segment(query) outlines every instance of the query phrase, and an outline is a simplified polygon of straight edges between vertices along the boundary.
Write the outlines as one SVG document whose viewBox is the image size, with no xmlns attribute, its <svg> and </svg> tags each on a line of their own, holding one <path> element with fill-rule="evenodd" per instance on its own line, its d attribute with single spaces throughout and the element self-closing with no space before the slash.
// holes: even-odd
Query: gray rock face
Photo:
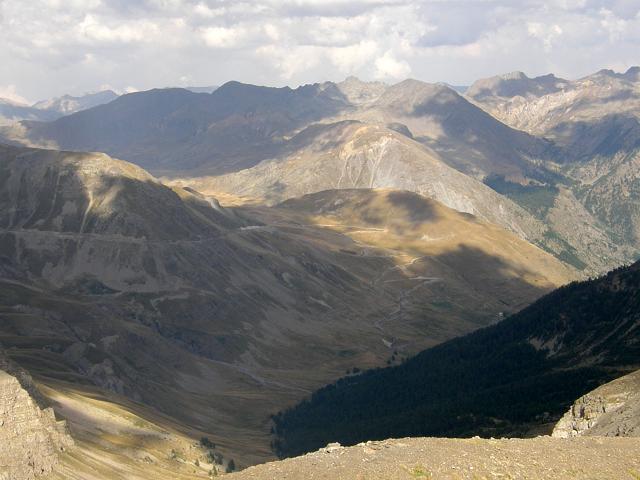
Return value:
<svg viewBox="0 0 640 480">
<path fill-rule="evenodd" d="M 579 398 L 557 424 L 553 432 L 553 437 L 566 438 L 580 436 L 617 436 L 636 437 L 640 436 L 640 370 L 606 384 Z"/>
<path fill-rule="evenodd" d="M 0 350 L 0 384 L 0 480 L 29 480 L 51 472 L 59 460 L 59 454 L 72 445 L 73 441 L 67 432 L 65 422 L 57 421 L 52 408 L 41 408 L 36 401 L 23 386 L 24 382 L 34 388 L 29 376 L 5 358 Z M 3 368 L 7 368 L 17 373 L 18 378 L 8 373 Z"/>
<path fill-rule="evenodd" d="M 98 92 L 86 94 L 79 97 L 68 95 L 41 101 L 33 105 L 33 108 L 56 113 L 60 115 L 66 115 L 108 103 L 116 99 L 119 95 L 110 90 L 107 90 Z"/>
<path fill-rule="evenodd" d="M 51 121 L 56 119 L 60 116 L 55 112 L 42 110 L 23 104 L 16 103 L 6 99 L 0 98 L 0 125 L 6 125 L 23 120 L 46 121 Z"/>
<path fill-rule="evenodd" d="M 466 96 L 493 116 L 511 127 L 551 141 L 558 150 L 551 164 L 557 163 L 558 172 L 571 181 L 567 183 L 575 199 L 574 208 L 583 209 L 592 217 L 586 222 L 591 226 L 597 226 L 616 244 L 627 250 L 627 262 L 636 259 L 640 237 L 640 109 L 640 84 L 638 80 L 638 67 L 632 67 L 625 73 L 616 73 L 606 69 L 576 81 L 566 81 L 547 76 L 529 79 L 525 76 L 508 75 L 479 81 L 466 92 Z M 554 218 L 542 219 L 557 230 L 566 231 L 565 239 L 573 230 L 583 237 L 588 235 L 587 229 L 577 225 L 566 228 Z"/>
</svg>

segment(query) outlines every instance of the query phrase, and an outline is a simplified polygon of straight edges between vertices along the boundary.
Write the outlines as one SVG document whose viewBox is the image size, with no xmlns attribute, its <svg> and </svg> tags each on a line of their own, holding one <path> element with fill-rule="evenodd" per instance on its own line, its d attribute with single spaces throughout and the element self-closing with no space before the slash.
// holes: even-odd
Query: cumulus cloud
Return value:
<svg viewBox="0 0 640 480">
<path fill-rule="evenodd" d="M 20 95 L 18 93 L 15 85 L 10 85 L 4 86 L 0 85 L 0 99 L 9 101 L 18 104 L 29 104 L 30 102 L 26 99 Z"/>
<path fill-rule="evenodd" d="M 531 75 L 553 72 L 572 79 L 603 68 L 626 68 L 638 62 L 637 47 L 640 41 L 640 2 L 634 0 L 408 0 L 128 0 L 0 0 L 0 63 L 0 85 L 14 85 L 11 96 L 38 99 L 64 93 L 79 94 L 109 83 L 121 92 L 133 84 L 142 89 L 185 84 L 218 85 L 233 79 L 252 83 L 278 85 L 341 79 L 349 75 L 392 82 L 410 76 L 424 80 L 467 84 L 480 77 L 521 69 Z"/>
<path fill-rule="evenodd" d="M 376 59 L 375 63 L 376 71 L 376 78 L 384 80 L 390 79 L 395 80 L 406 78 L 411 71 L 411 67 L 406 62 L 397 60 L 389 50 L 384 55 Z"/>
<path fill-rule="evenodd" d="M 246 38 L 247 32 L 241 27 L 209 27 L 202 30 L 202 36 L 205 42 L 209 47 L 218 48 L 226 48 L 239 46 L 245 36 Z"/>
</svg>

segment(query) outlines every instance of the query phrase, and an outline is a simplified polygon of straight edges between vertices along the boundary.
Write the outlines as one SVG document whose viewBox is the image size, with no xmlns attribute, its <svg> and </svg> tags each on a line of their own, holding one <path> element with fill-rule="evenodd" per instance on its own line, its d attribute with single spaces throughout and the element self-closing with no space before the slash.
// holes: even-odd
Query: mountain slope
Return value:
<svg viewBox="0 0 640 480">
<path fill-rule="evenodd" d="M 600 273 L 616 265 L 636 258 L 637 214 L 633 201 L 625 199 L 626 187 L 635 192 L 635 177 L 624 176 L 633 161 L 621 157 L 619 168 L 601 182 L 616 208 L 610 212 L 598 186 L 583 189 L 573 188 L 578 174 L 559 167 L 556 163 L 566 164 L 566 152 L 553 143 L 507 126 L 445 85 L 408 80 L 389 86 L 378 82 L 367 83 L 351 78 L 339 83 L 328 82 L 295 88 L 269 88 L 230 82 L 208 94 L 179 89 L 163 89 L 124 95 L 113 102 L 50 122 L 25 122 L 2 131 L 13 143 L 86 151 L 103 151 L 145 167 L 155 175 L 200 189 L 226 191 L 234 187 L 232 194 L 250 195 L 276 202 L 294 196 L 330 188 L 393 187 L 428 194 L 450 206 L 506 227 L 589 274 Z M 435 159 L 493 188 L 509 200 L 453 173 L 440 178 L 429 173 Z M 532 188 L 523 195 L 511 195 L 495 186 L 498 181 L 506 182 L 511 190 Z M 545 85 L 554 79 L 531 79 L 526 89 L 538 92 L 534 85 Z M 366 134 L 356 134 L 355 121 L 364 127 Z M 611 137 L 611 143 L 616 145 L 624 139 Z M 314 171 L 312 176 L 302 175 L 305 170 Z M 494 89 L 498 93 L 518 90 Z M 353 142 L 353 152 L 348 151 L 349 142 Z M 614 190 L 616 182 L 624 188 Z M 420 143 L 427 154 L 417 148 Z"/>
<path fill-rule="evenodd" d="M 509 88 L 511 79 L 502 77 L 479 81 L 466 94 L 490 113 L 511 126 L 551 139 L 562 151 L 553 161 L 551 167 L 562 172 L 569 180 L 565 185 L 570 188 L 577 201 L 593 216 L 594 221 L 604 226 L 609 236 L 616 244 L 629 246 L 630 258 L 637 258 L 640 247 L 640 167 L 640 67 L 633 67 L 621 75 L 608 69 L 572 82 L 558 80 L 554 88 L 548 88 L 548 76 L 531 79 L 523 77 L 520 81 L 533 86 L 527 94 Z M 485 88 L 486 84 L 492 84 L 492 88 Z"/>
<path fill-rule="evenodd" d="M 159 174 L 184 173 L 188 172 L 218 174 L 252 166 L 265 159 L 280 157 L 287 151 L 288 139 L 312 123 L 342 120 L 359 120 L 381 126 L 393 125 L 404 126 L 413 137 L 441 153 L 448 164 L 478 178 L 497 173 L 519 181 L 548 175 L 535 160 L 549 156 L 551 147 L 547 142 L 510 128 L 496 120 L 446 86 L 408 80 L 392 86 L 349 79 L 337 84 L 328 82 L 295 88 L 272 88 L 229 82 L 209 94 L 199 94 L 180 89 L 163 89 L 124 95 L 112 104 L 48 124 L 26 122 L 26 140 L 36 145 L 51 142 L 59 148 L 90 151 L 99 150 L 134 162 Z"/>
<path fill-rule="evenodd" d="M 481 102 L 485 99 L 489 101 L 493 98 L 498 97 L 506 98 L 519 96 L 520 97 L 540 97 L 540 96 L 558 92 L 568 87 L 570 82 L 566 80 L 556 77 L 552 74 L 537 77 L 532 79 L 528 77 L 522 72 L 513 72 L 508 74 L 496 76 L 490 78 L 478 80 L 465 91 L 465 96 Z"/>
<path fill-rule="evenodd" d="M 113 102 L 63 118 L 51 123 L 25 123 L 27 140 L 37 145 L 52 143 L 62 149 L 101 151 L 129 160 L 151 170 L 155 173 L 189 171 L 223 172 L 251 166 L 279 150 L 284 142 L 283 136 L 315 120 L 332 115 L 346 104 L 336 87 L 309 85 L 295 89 L 259 87 L 230 81 L 209 95 L 176 88 L 154 90 L 123 95 Z"/>
<path fill-rule="evenodd" d="M 100 105 L 108 103 L 118 98 L 118 94 L 110 90 L 106 90 L 87 94 L 78 97 L 76 96 L 66 95 L 38 102 L 33 105 L 33 108 L 57 113 L 61 116 L 68 115 L 79 111 L 84 110 Z"/>
<path fill-rule="evenodd" d="M 212 198 L 184 189 L 167 187 L 137 166 L 99 154 L 2 147 L 0 156 L 0 339 L 10 355 L 43 383 L 54 388 L 99 387 L 140 402 L 207 436 L 243 466 L 270 458 L 268 415 L 300 399 L 308 392 L 352 370 L 394 363 L 424 348 L 488 324 L 530 302 L 548 290 L 572 278 L 573 273 L 549 255 L 505 231 L 405 191 L 394 198 L 407 198 L 434 215 L 375 226 L 366 223 L 365 206 L 351 201 L 340 192 L 326 192 L 322 198 L 330 205 L 341 200 L 352 209 L 335 219 L 335 224 L 351 222 L 359 209 L 363 228 L 393 228 L 396 245 L 385 243 L 388 237 L 361 237 L 346 225 L 326 226 L 302 201 L 275 208 L 252 206 L 224 209 Z M 380 209 L 386 208 L 389 193 L 361 191 Z M 456 242 L 440 244 L 419 239 L 426 235 L 456 235 Z M 402 223 L 412 241 L 402 248 Z M 472 240 L 460 235 L 465 230 L 477 232 Z M 506 247 L 497 252 L 492 244 Z M 465 276 L 458 273 L 465 263 Z"/>
<path fill-rule="evenodd" d="M 201 191 L 215 193 L 222 192 L 260 199 L 272 203 L 309 193 L 330 189 L 357 188 L 392 188 L 413 191 L 429 197 L 459 211 L 473 214 L 485 221 L 499 225 L 534 243 L 579 268 L 587 268 L 589 272 L 605 269 L 611 264 L 624 261 L 625 257 L 589 215 L 575 208 L 575 202 L 569 195 L 558 195 L 560 202 L 550 211 L 560 219 L 550 228 L 536 218 L 536 212 L 527 211 L 482 183 L 448 166 L 439 154 L 402 134 L 386 128 L 357 122 L 341 122 L 333 124 L 310 126 L 291 139 L 289 152 L 281 158 L 265 161 L 252 168 L 221 176 L 174 179 L 174 184 L 189 185 Z"/>
<path fill-rule="evenodd" d="M 56 113 L 45 111 L 4 99 L 0 98 L 0 126 L 10 124 L 24 120 L 32 120 L 49 121 L 57 118 Z"/>
<path fill-rule="evenodd" d="M 520 80 L 531 88 L 513 89 L 509 87 L 511 81 L 509 76 L 477 81 L 465 94 L 496 117 L 515 128 L 552 139 L 559 146 L 565 148 L 560 161 L 587 160 L 598 155 L 609 155 L 623 151 L 628 152 L 637 148 L 640 137 L 638 122 L 640 114 L 640 78 L 637 73 L 640 69 L 634 66 L 624 74 L 616 74 L 608 69 L 572 82 L 546 76 L 530 79 L 523 74 Z M 485 88 L 486 83 L 494 84 L 492 89 Z"/>
<path fill-rule="evenodd" d="M 520 434 L 561 414 L 573 400 L 602 382 L 607 381 L 638 365 L 640 322 L 640 262 L 630 267 L 618 269 L 599 279 L 570 285 L 556 290 L 503 322 L 424 351 L 401 366 L 369 371 L 355 377 L 345 378 L 314 393 L 310 399 L 274 417 L 276 436 L 274 446 L 279 455 L 290 456 L 313 450 L 332 441 L 354 444 L 364 440 L 403 436 L 448 436 Z"/>
<path fill-rule="evenodd" d="M 472 104 L 452 89 L 442 84 L 429 84 L 414 80 L 406 80 L 386 89 L 376 102 L 356 117 L 368 121 L 385 124 L 395 122 L 406 126 L 416 140 L 438 152 L 449 165 L 478 179 L 494 174 L 500 174 L 515 181 L 524 182 L 530 179 L 541 180 L 550 174 L 539 166 L 539 160 L 552 156 L 555 152 L 549 143 L 508 127 Z"/>
</svg>

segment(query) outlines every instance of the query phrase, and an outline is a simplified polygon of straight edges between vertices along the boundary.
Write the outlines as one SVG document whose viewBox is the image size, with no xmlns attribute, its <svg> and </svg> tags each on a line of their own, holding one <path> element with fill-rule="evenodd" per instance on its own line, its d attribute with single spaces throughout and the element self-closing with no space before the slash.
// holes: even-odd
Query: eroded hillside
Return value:
<svg viewBox="0 0 640 480">
<path fill-rule="evenodd" d="M 310 391 L 348 371 L 396 363 L 426 347 L 493 322 L 527 304 L 545 292 L 573 278 L 574 273 L 556 259 L 503 230 L 408 192 L 363 192 L 375 211 L 394 205 L 404 218 L 367 218 L 367 205 L 340 192 L 327 192 L 319 198 L 328 205 L 346 202 L 330 225 L 303 200 L 278 207 L 221 207 L 214 199 L 180 188 L 168 188 L 136 166 L 101 155 L 6 147 L 2 149 L 0 190 L 2 255 L 0 300 L 1 338 L 13 358 L 29 369 L 45 387 L 70 390 L 95 386 L 143 403 L 190 429 L 206 434 L 241 466 L 270 459 L 269 415 L 305 396 Z M 363 236 L 352 229 L 354 221 L 365 230 L 388 229 L 392 236 Z M 413 205 L 423 213 L 414 219 L 407 208 Z M 412 241 L 402 248 L 402 227 Z M 436 238 L 458 238 L 447 247 Z M 461 235 L 467 229 L 476 233 L 471 240 Z M 499 252 L 490 245 L 505 245 Z"/>
</svg>

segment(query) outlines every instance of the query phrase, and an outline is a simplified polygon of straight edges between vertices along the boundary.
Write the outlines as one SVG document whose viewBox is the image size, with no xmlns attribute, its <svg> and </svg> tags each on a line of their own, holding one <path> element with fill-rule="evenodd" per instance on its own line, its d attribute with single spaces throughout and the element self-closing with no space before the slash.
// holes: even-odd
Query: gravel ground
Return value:
<svg viewBox="0 0 640 480">
<path fill-rule="evenodd" d="M 479 439 L 407 438 L 363 443 L 353 447 L 341 447 L 335 444 L 304 456 L 252 467 L 228 477 L 233 480 L 254 479 L 265 480 L 288 479 L 314 480 L 319 479 L 391 480 L 400 479 L 554 479 L 617 479 L 640 480 L 640 438 L 604 438 L 600 437 L 560 439 L 545 436 L 532 439 Z"/>
</svg>

